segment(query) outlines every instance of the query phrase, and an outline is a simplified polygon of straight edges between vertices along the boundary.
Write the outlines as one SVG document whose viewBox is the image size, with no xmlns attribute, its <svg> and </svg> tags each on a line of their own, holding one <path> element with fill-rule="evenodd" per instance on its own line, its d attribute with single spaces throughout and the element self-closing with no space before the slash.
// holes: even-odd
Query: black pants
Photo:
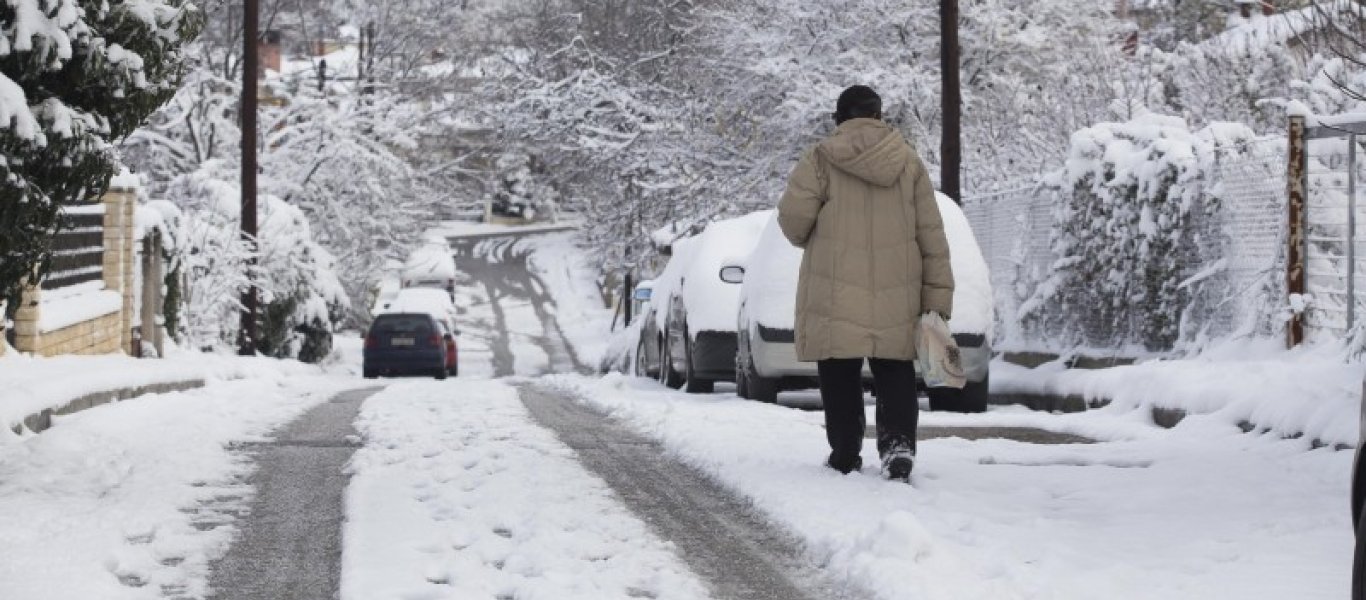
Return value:
<svg viewBox="0 0 1366 600">
<path fill-rule="evenodd" d="M 860 453 L 866 428 L 861 375 L 864 358 L 849 359 L 826 359 L 818 362 L 819 383 L 824 409 L 827 437 L 832 450 L 831 462 L 833 466 L 849 465 Z M 877 441 L 880 454 L 884 454 L 893 442 L 900 439 L 915 449 L 919 407 L 914 363 L 910 361 L 870 358 L 869 363 L 875 379 Z"/>
</svg>

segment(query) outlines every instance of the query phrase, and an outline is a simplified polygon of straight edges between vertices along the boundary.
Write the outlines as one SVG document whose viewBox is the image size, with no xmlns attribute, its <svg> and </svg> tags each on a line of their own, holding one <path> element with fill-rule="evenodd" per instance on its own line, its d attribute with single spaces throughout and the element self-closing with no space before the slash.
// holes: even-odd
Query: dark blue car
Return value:
<svg viewBox="0 0 1366 600">
<path fill-rule="evenodd" d="M 393 313 L 377 315 L 365 337 L 363 360 L 363 374 L 365 378 L 374 378 L 383 375 L 429 375 L 443 380 L 452 372 L 455 361 L 455 346 L 453 338 L 437 320 L 428 314 L 414 313 Z"/>
</svg>

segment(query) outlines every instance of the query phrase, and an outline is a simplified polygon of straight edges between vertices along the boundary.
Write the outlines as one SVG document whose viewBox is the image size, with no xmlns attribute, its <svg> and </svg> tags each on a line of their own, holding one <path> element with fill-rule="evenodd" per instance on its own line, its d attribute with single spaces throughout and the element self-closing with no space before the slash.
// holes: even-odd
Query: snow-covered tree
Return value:
<svg viewBox="0 0 1366 600">
<path fill-rule="evenodd" d="M 261 106 L 260 192 L 298 209 L 308 218 L 312 237 L 335 257 L 348 297 L 356 300 L 341 315 L 355 320 L 368 310 L 363 301 L 386 259 L 399 258 L 441 207 L 473 194 L 471 182 L 445 150 L 450 102 L 439 94 L 415 92 L 416 87 L 435 91 L 450 74 L 430 52 L 413 61 L 431 68 L 404 66 L 405 53 L 391 48 L 375 58 L 365 77 L 358 74 L 363 57 L 398 42 L 386 41 L 405 32 L 377 26 L 374 45 L 362 53 L 358 44 L 345 41 L 330 55 L 314 57 L 307 52 L 290 54 L 282 72 L 265 81 L 274 101 Z M 193 51 L 198 63 L 181 92 L 122 148 L 129 161 L 150 180 L 152 195 L 180 203 L 174 183 L 182 175 L 213 167 L 205 176 L 235 185 L 239 160 L 237 112 L 239 53 L 240 19 L 230 5 L 209 7 L 211 27 Z M 265 15 L 273 24 L 307 34 L 290 45 L 308 51 L 324 39 L 354 35 L 356 28 L 343 19 L 347 4 L 266 2 Z M 330 75 L 320 89 L 316 72 L 325 60 Z M 424 30 L 430 35 L 439 25 L 433 21 Z"/>
<path fill-rule="evenodd" d="M 9 291 L 36 268 L 41 273 L 58 220 L 59 206 L 89 201 L 99 196 L 119 166 L 113 144 L 129 134 L 176 92 L 185 63 L 183 45 L 195 38 L 204 19 L 195 6 L 182 0 L 114 0 L 99 2 L 68 0 L 13 0 L 0 7 L 0 135 L 0 276 L 0 296 Z"/>
<path fill-rule="evenodd" d="M 183 317 L 171 333 L 181 342 L 198 349 L 231 346 L 237 337 L 240 291 L 247 285 L 249 275 L 261 291 L 263 310 L 258 351 L 267 355 L 316 362 L 329 354 L 336 313 L 347 305 L 347 297 L 338 276 L 336 260 L 316 242 L 309 221 L 299 209 L 271 194 L 260 197 L 259 245 L 255 250 L 240 238 L 239 189 L 235 180 L 236 166 L 214 159 L 193 172 L 176 177 L 167 187 L 167 194 L 175 201 L 158 201 L 156 207 L 166 215 L 173 282 L 184 302 Z M 248 258 L 256 258 L 256 269 L 248 271 Z"/>
</svg>

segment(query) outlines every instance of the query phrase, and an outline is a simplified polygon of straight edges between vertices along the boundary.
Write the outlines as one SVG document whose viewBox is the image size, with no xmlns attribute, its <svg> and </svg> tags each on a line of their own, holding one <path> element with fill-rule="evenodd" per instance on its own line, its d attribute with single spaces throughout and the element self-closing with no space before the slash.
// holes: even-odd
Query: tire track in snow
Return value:
<svg viewBox="0 0 1366 600">
<path fill-rule="evenodd" d="M 707 583 L 715 597 L 730 600 L 791 600 L 857 598 L 863 595 L 836 586 L 802 559 L 799 543 L 773 528 L 748 505 L 713 482 L 707 476 L 665 455 L 659 444 L 627 430 L 561 392 L 533 385 L 522 386 L 520 397 L 536 422 L 552 431 L 576 453 L 583 466 L 605 481 L 623 500 L 626 506 L 654 529 L 660 537 L 676 545 L 685 563 Z"/>
</svg>

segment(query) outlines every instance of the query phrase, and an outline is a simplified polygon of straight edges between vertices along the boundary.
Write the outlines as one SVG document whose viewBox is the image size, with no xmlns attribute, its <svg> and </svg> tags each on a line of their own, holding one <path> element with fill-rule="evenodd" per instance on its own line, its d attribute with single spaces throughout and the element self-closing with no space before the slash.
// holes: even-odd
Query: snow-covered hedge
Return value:
<svg viewBox="0 0 1366 600">
<path fill-rule="evenodd" d="M 1212 177 L 1218 160 L 1232 160 L 1257 137 L 1248 126 L 1220 122 L 1193 132 L 1181 118 L 1145 113 L 1127 122 L 1099 124 L 1073 134 L 1066 165 L 1046 180 L 1056 198 L 1051 245 L 1056 260 L 1018 312 L 1028 332 L 1071 344 L 1098 347 L 1138 346 L 1150 351 L 1168 351 L 1193 330 L 1188 314 L 1217 289 L 1225 234 L 1218 226 L 1222 202 Z"/>
</svg>

